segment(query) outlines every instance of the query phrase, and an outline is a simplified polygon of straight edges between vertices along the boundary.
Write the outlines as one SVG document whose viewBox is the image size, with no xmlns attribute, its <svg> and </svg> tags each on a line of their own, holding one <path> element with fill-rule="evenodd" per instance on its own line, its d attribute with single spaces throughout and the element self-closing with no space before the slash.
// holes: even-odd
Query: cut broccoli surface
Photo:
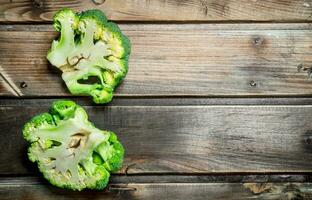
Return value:
<svg viewBox="0 0 312 200">
<path fill-rule="evenodd" d="M 109 179 L 110 173 L 119 170 L 122 164 L 124 155 L 124 149 L 114 133 L 109 131 L 103 131 L 95 127 L 92 123 L 88 121 L 88 117 L 84 109 L 71 101 L 64 100 L 54 102 L 51 107 L 49 113 L 43 113 L 34 117 L 26 123 L 23 129 L 23 136 L 30 144 L 28 151 L 29 159 L 33 162 L 37 162 L 39 169 L 50 183 L 56 186 L 76 190 L 81 190 L 86 188 L 93 189 L 103 189 L 107 184 Z"/>
<path fill-rule="evenodd" d="M 55 14 L 54 19 L 54 26 L 55 30 L 60 32 L 60 36 L 58 40 L 53 41 L 52 46 L 47 55 L 47 60 L 62 71 L 62 77 L 71 93 L 79 95 L 88 95 L 92 96 L 95 103 L 106 103 L 112 100 L 114 89 L 126 75 L 128 70 L 128 59 L 131 49 L 130 40 L 124 36 L 116 24 L 108 21 L 104 14 L 99 10 L 90 10 L 80 13 L 75 13 L 69 9 L 62 9 Z M 97 81 L 94 83 L 85 82 L 92 77 L 96 77 Z"/>
</svg>

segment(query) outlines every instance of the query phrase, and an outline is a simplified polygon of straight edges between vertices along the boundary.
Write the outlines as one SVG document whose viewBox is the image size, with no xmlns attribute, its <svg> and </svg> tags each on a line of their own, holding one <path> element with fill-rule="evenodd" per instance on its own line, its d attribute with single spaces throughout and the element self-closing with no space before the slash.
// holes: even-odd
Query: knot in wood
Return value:
<svg viewBox="0 0 312 200">
<path fill-rule="evenodd" d="M 307 144 L 311 145 L 312 143 L 312 138 L 311 137 L 307 137 L 305 140 L 306 144 Z"/>
<path fill-rule="evenodd" d="M 255 37 L 253 40 L 253 46 L 256 47 L 262 46 L 260 45 L 263 43 L 264 39 L 260 37 Z"/>
<path fill-rule="evenodd" d="M 252 81 L 249 82 L 249 85 L 253 87 L 254 87 L 258 84 L 256 82 L 252 80 Z"/>
<path fill-rule="evenodd" d="M 40 0 L 33 0 L 33 5 L 36 7 L 41 8 L 43 6 L 43 2 Z"/>
<path fill-rule="evenodd" d="M 92 2 L 96 5 L 100 5 L 106 2 L 105 1 L 105 0 L 92 0 Z"/>
</svg>

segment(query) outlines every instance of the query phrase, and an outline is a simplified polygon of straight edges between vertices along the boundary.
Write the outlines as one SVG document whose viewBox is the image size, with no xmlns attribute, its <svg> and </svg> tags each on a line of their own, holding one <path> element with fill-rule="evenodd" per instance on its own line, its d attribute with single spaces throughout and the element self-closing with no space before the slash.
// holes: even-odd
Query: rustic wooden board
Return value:
<svg viewBox="0 0 312 200">
<path fill-rule="evenodd" d="M 82 106 L 87 106 L 94 105 L 102 107 L 107 106 L 193 106 L 200 105 L 198 106 L 211 105 L 209 106 L 223 105 L 221 106 L 228 105 L 232 106 L 239 105 L 255 105 L 257 106 L 264 105 L 312 105 L 312 98 L 306 97 L 287 98 L 283 97 L 266 98 L 233 98 L 213 97 L 209 98 L 191 97 L 173 97 L 169 98 L 161 97 L 153 97 L 149 98 L 139 97 L 115 97 L 110 103 L 103 105 L 97 105 L 92 102 L 88 97 L 66 97 L 58 99 L 70 99 L 74 101 L 78 104 Z M 40 98 L 40 100 L 31 98 L 21 98 L 19 99 L 7 97 L 8 98 L 1 98 L 0 105 L 7 106 L 29 106 L 35 103 L 37 107 L 38 106 L 46 106 L 51 104 L 56 98 Z"/>
<path fill-rule="evenodd" d="M 104 11 L 110 19 L 114 20 L 131 21 L 197 21 L 308 21 L 312 20 L 312 2 L 309 0 L 282 0 L 268 0 L 264 1 L 256 0 L 192 0 L 185 1 L 177 0 L 155 0 L 151 1 L 121 0 L 89 0 L 85 1 L 73 0 L 68 1 L 56 0 L 17 0 L 13 1 L 5 0 L 0 0 L 0 21 L 5 22 L 37 22 L 50 21 L 54 13 L 59 9 L 65 7 L 73 8 L 77 11 L 96 8 Z"/>
<path fill-rule="evenodd" d="M 99 128 L 112 130 L 116 132 L 125 146 L 127 152 L 124 166 L 120 173 L 132 174 L 171 173 L 229 173 L 298 172 L 311 172 L 312 164 L 311 137 L 312 124 L 310 120 L 312 116 L 312 106 L 277 106 L 217 106 L 200 105 L 194 106 L 116 106 L 85 106 L 92 120 Z M 1 100 L 0 113 L 1 138 L 0 143 L 0 174 L 18 175 L 35 173 L 34 166 L 26 159 L 26 145 L 21 135 L 21 127 L 31 116 L 47 110 L 48 104 L 39 100 L 25 101 L 22 105 L 8 105 Z"/>
<path fill-rule="evenodd" d="M 0 74 L 0 94 L 4 96 L 11 96 L 13 95 L 18 96 L 17 94 L 8 83 L 4 80 L 2 76 Z"/>
<path fill-rule="evenodd" d="M 190 96 L 266 96 L 270 95 L 274 96 L 281 95 L 286 96 L 301 95 L 308 96 L 312 95 L 312 80 L 308 78 L 308 68 L 312 66 L 312 33 L 310 24 L 170 24 L 124 24 L 120 27 L 131 39 L 133 46 L 130 60 L 129 73 L 122 85 L 116 91 L 116 96 L 175 96 L 179 95 Z M 15 87 L 20 89 L 20 96 L 68 96 L 69 94 L 59 75 L 58 71 L 47 63 L 45 56 L 52 40 L 57 36 L 50 25 L 32 26 L 5 25 L 0 27 L 0 62 L 6 79 L 11 80 Z M 24 87 L 20 87 L 22 82 L 26 82 Z"/>
<path fill-rule="evenodd" d="M 289 174 L 286 173 L 282 174 L 206 174 L 167 174 L 163 175 L 159 174 L 139 175 L 128 175 L 112 174 L 109 183 L 112 184 L 142 183 L 201 183 L 298 183 L 311 182 L 312 175 L 307 173 L 303 174 Z M 48 183 L 41 175 L 37 174 L 34 176 L 5 176 L 0 178 L 0 185 L 7 184 L 13 184 L 18 185 L 24 182 L 25 183 L 47 184 Z"/>
<path fill-rule="evenodd" d="M 56 188 L 46 183 L 29 178 L 20 180 L 9 180 L 0 180 L 0 195 L 2 200 L 11 199 L 19 199 L 30 200 L 45 199 L 49 200 L 56 199 L 95 199 L 149 199 L 189 199 L 193 200 L 220 199 L 276 199 L 312 199 L 311 183 L 226 183 L 139 183 L 117 184 L 110 184 L 106 190 L 100 191 L 91 191 L 75 192 Z"/>
</svg>

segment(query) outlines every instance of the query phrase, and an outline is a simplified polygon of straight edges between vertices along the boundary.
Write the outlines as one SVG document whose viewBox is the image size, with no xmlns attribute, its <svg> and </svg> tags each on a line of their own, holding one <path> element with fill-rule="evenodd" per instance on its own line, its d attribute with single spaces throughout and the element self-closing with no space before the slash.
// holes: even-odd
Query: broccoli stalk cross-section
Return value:
<svg viewBox="0 0 312 200">
<path fill-rule="evenodd" d="M 79 95 L 88 95 L 92 96 L 95 103 L 108 103 L 112 98 L 114 89 L 126 75 L 128 70 L 128 59 L 131 47 L 128 38 L 124 36 L 116 24 L 108 21 L 104 14 L 99 10 L 90 10 L 77 14 L 69 9 L 62 9 L 54 15 L 54 26 L 55 30 L 60 32 L 60 38 L 52 42 L 52 46 L 47 55 L 47 60 L 62 71 L 62 77 L 71 93 Z M 95 76 L 96 81 L 86 82 Z"/>
<path fill-rule="evenodd" d="M 76 190 L 81 190 L 86 188 L 93 189 L 103 189 L 107 184 L 109 179 L 110 173 L 119 170 L 122 164 L 124 153 L 123 147 L 113 132 L 103 131 L 95 127 L 92 123 L 88 121 L 88 117 L 84 109 L 73 102 L 64 100 L 54 102 L 51 107 L 49 113 L 43 113 L 34 117 L 26 123 L 23 129 L 23 136 L 30 144 L 28 151 L 29 159 L 33 162 L 37 162 L 39 168 L 46 179 L 56 186 Z"/>
</svg>

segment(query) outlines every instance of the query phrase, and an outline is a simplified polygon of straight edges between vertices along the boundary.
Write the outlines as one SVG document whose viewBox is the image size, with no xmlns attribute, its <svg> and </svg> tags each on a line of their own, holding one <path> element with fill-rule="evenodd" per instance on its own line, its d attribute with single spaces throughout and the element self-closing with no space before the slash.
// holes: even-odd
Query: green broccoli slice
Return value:
<svg viewBox="0 0 312 200">
<path fill-rule="evenodd" d="M 51 64 L 62 70 L 62 77 L 71 93 L 78 95 L 87 95 L 92 96 L 95 103 L 106 103 L 111 101 L 113 96 L 113 92 L 115 88 L 122 80 L 126 76 L 128 69 L 128 60 L 131 49 L 130 40 L 124 35 L 116 24 L 108 21 L 102 11 L 98 10 L 90 10 L 77 14 L 68 9 L 62 9 L 54 15 L 54 24 L 55 30 L 61 32 L 59 40 L 54 40 L 51 48 L 48 53 L 47 58 Z M 95 83 L 87 83 L 83 80 L 87 80 L 91 77 L 97 77 L 98 81 Z"/>
<path fill-rule="evenodd" d="M 124 154 L 124 149 L 120 142 L 118 140 L 116 135 L 112 132 L 110 132 L 110 136 L 108 141 L 105 143 L 100 144 L 97 148 L 96 151 L 104 161 L 104 163 L 103 164 L 108 171 L 116 172 L 117 171 L 121 168 L 123 160 Z"/>
<path fill-rule="evenodd" d="M 23 136 L 30 144 L 28 151 L 28 156 L 31 161 L 37 163 L 39 169 L 50 183 L 61 188 L 66 188 L 79 191 L 87 188 L 92 189 L 103 189 L 108 184 L 110 173 L 119 170 L 122 164 L 124 155 L 124 149 L 114 133 L 109 131 L 103 131 L 95 127 L 92 123 L 88 121 L 88 116 L 84 109 L 72 101 L 63 100 L 54 102 L 51 107 L 49 112 L 40 114 L 34 117 L 24 125 L 23 132 Z"/>
<path fill-rule="evenodd" d="M 77 29 L 79 18 L 74 12 L 69 9 L 63 9 L 55 14 L 54 19 L 54 27 L 56 31 L 60 31 L 61 32 L 59 40 L 55 40 L 52 42 L 52 46 L 47 56 L 48 60 L 50 61 L 52 65 L 57 66 L 63 66 L 67 64 L 67 58 L 66 54 L 72 50 L 75 46 L 74 38 L 75 36 L 75 29 Z"/>
</svg>

